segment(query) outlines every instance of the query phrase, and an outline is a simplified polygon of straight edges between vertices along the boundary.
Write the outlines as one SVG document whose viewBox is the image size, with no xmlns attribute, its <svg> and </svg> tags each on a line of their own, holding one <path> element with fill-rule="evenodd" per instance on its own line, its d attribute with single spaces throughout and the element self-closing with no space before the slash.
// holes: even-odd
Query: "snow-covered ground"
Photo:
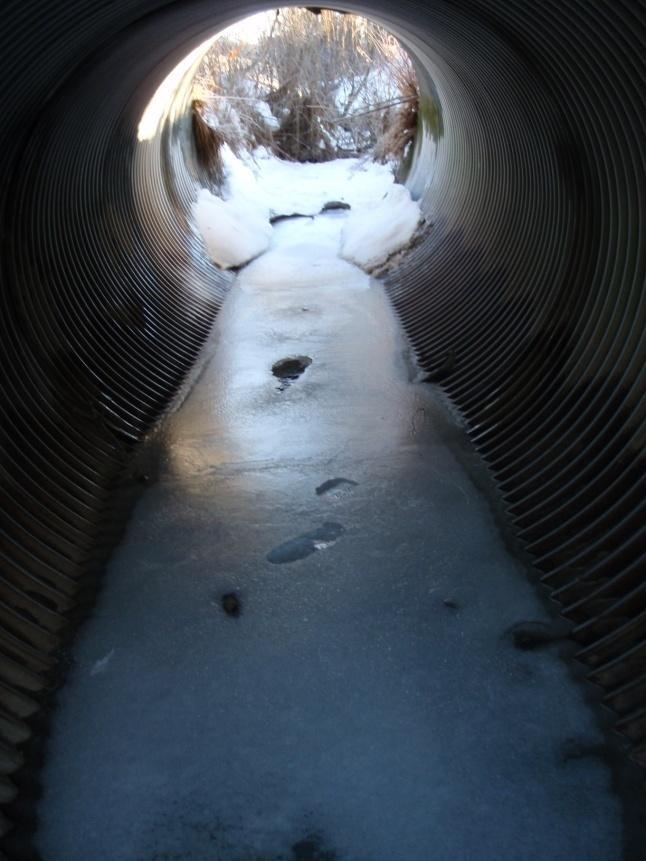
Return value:
<svg viewBox="0 0 646 861">
<path fill-rule="evenodd" d="M 265 270 L 273 263 L 287 277 L 297 277 L 299 273 L 292 271 L 294 241 L 309 246 L 311 261 L 341 258 L 367 269 L 377 266 L 408 243 L 421 219 L 420 208 L 403 185 L 395 184 L 391 167 L 364 160 L 346 159 L 316 164 L 305 164 L 282 161 L 262 151 L 243 161 L 224 148 L 224 157 L 227 175 L 226 187 L 221 200 L 202 188 L 194 205 L 194 217 L 210 258 L 223 268 L 239 267 L 267 252 L 268 259 L 262 264 Z M 335 278 L 346 276 L 355 286 L 361 278 L 358 273 L 341 260 L 334 266 Z M 294 215 L 315 216 L 306 222 L 284 222 L 272 228 L 270 217 Z M 323 207 L 332 201 L 347 204 L 349 209 L 320 214 Z M 282 259 L 287 245 L 293 249 Z"/>
<path fill-rule="evenodd" d="M 392 254 L 404 247 L 415 231 L 421 217 L 419 205 L 411 199 L 408 189 L 401 185 L 395 183 L 381 199 L 376 201 L 372 205 L 362 207 L 349 213 L 342 235 L 341 255 L 347 260 L 351 261 L 364 268 L 371 268 L 384 262 Z"/>
<path fill-rule="evenodd" d="M 370 287 L 370 278 L 365 272 L 339 257 L 342 230 L 345 218 L 337 213 L 327 213 L 313 218 L 301 218 L 282 222 L 275 225 L 270 248 L 266 253 L 251 262 L 239 275 L 236 283 L 246 293 L 323 287 L 327 290 L 364 290 Z"/>
<path fill-rule="evenodd" d="M 241 265 L 265 251 L 269 245 L 272 234 L 272 227 L 268 219 L 268 213 L 264 213 L 260 207 L 243 197 L 235 198 L 225 201 L 213 195 L 206 189 L 201 189 L 194 207 L 194 216 L 209 255 L 218 265 L 225 269 Z"/>
</svg>

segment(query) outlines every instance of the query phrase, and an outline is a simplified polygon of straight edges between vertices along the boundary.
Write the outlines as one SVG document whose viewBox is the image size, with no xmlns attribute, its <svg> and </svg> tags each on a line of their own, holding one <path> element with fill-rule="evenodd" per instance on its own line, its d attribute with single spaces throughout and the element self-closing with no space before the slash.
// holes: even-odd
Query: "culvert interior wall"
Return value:
<svg viewBox="0 0 646 861">
<path fill-rule="evenodd" d="M 496 480 L 508 518 L 548 590 L 559 601 L 590 679 L 599 684 L 636 761 L 646 763 L 646 585 L 643 574 L 643 364 L 644 209 L 644 8 L 640 2 L 565 0 L 528 4 L 519 0 L 430 0 L 392 4 L 377 0 L 343 7 L 370 16 L 397 34 L 415 57 L 422 85 L 422 130 L 408 182 L 434 227 L 385 285 L 421 363 L 431 374 L 452 355 L 442 386 L 467 421 L 473 439 Z M 1 403 L 0 680 L 2 687 L 0 801 L 6 805 L 6 852 L 23 852 L 10 822 L 29 830 L 35 763 L 65 639 L 89 605 L 103 564 L 123 521 L 116 494 L 130 453 L 188 377 L 230 282 L 205 259 L 190 223 L 190 203 L 199 174 L 190 147 L 187 107 L 190 61 L 176 85 L 174 100 L 153 135 L 139 141 L 136 131 L 145 107 L 167 73 L 214 32 L 266 4 L 120 0 L 111 4 L 81 0 L 49 4 L 28 0 L 5 9 L 2 34 L 1 219 L 2 230 Z"/>
</svg>

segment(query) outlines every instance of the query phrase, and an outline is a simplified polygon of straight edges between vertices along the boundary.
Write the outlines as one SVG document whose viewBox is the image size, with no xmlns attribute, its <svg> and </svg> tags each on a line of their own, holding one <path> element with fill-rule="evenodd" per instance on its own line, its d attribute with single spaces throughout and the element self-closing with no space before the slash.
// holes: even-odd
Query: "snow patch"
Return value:
<svg viewBox="0 0 646 861">
<path fill-rule="evenodd" d="M 228 186 L 234 194 L 254 180 L 257 196 L 275 215 L 299 212 L 305 215 L 316 215 L 329 200 L 338 200 L 348 203 L 352 208 L 374 203 L 393 187 L 394 179 L 391 166 L 358 159 L 339 159 L 316 164 L 291 162 L 278 159 L 263 148 L 259 148 L 250 156 L 244 157 L 244 164 L 231 153 L 225 153 L 225 164 L 229 178 Z"/>
<path fill-rule="evenodd" d="M 253 104 L 256 109 L 271 130 L 276 131 L 280 126 L 280 121 L 274 116 L 268 103 L 258 98 Z"/>
<path fill-rule="evenodd" d="M 271 211 L 270 199 L 258 176 L 257 166 L 250 156 L 237 157 L 226 144 L 221 151 L 222 160 L 225 168 L 226 181 L 223 191 L 223 198 L 227 200 L 243 200 L 253 206 L 268 219 Z"/>
<path fill-rule="evenodd" d="M 408 189 L 396 183 L 376 205 L 362 207 L 350 213 L 343 228 L 341 244 L 341 257 L 365 268 L 372 268 L 386 261 L 389 256 L 406 245 L 413 235 L 421 219 L 421 213 L 418 203 L 412 200 Z"/>
<path fill-rule="evenodd" d="M 200 189 L 197 201 L 193 206 L 193 214 L 199 230 L 203 238 L 207 252 L 213 261 L 224 269 L 243 265 L 259 255 L 269 247 L 273 230 L 265 211 L 244 196 L 233 197 L 225 201 L 213 195 L 206 189 Z"/>
</svg>

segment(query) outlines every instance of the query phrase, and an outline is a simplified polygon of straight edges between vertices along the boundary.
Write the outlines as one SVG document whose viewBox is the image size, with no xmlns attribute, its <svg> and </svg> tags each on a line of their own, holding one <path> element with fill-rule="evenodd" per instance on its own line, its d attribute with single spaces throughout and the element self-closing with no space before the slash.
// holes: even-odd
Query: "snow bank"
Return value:
<svg viewBox="0 0 646 861">
<path fill-rule="evenodd" d="M 239 157 L 232 152 L 228 145 L 222 147 L 221 154 L 225 170 L 226 182 L 223 191 L 223 197 L 227 200 L 243 200 L 252 205 L 268 220 L 270 215 L 270 200 L 258 176 L 258 166 L 250 156 L 246 155 Z"/>
<path fill-rule="evenodd" d="M 213 195 L 207 189 L 201 189 L 198 194 L 198 199 L 193 205 L 193 215 L 203 239 L 208 254 L 215 263 L 225 269 L 245 264 L 263 252 L 269 247 L 273 230 L 268 220 L 266 212 L 244 196 L 237 196 L 225 201 Z"/>
<path fill-rule="evenodd" d="M 411 199 L 408 189 L 400 185 L 393 185 L 382 200 L 370 206 L 364 206 L 352 211 L 348 216 L 342 231 L 341 250 L 342 257 L 364 268 L 371 268 L 385 262 L 390 255 L 404 247 L 410 240 L 416 229 L 421 217 L 419 205 Z"/>
</svg>

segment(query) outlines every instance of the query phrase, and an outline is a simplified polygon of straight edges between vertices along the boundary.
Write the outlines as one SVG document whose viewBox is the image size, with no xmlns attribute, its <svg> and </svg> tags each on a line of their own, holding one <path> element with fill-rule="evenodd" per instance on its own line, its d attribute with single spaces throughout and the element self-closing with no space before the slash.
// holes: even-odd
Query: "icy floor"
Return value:
<svg viewBox="0 0 646 861">
<path fill-rule="evenodd" d="M 161 475 L 145 493 L 110 565 L 94 617 L 81 631 L 69 682 L 61 693 L 49 749 L 38 839 L 45 861 L 476 861 L 619 861 L 623 822 L 608 768 L 597 754 L 602 736 L 555 646 L 527 652 L 516 649 L 508 630 L 521 621 L 548 621 L 522 566 L 506 551 L 486 498 L 477 489 L 464 435 L 428 387 L 413 383 L 404 341 L 380 285 L 336 256 L 343 215 L 277 225 L 270 250 L 242 272 L 223 308 L 213 340 L 214 355 L 180 409 L 164 423 Z M 271 367 L 289 356 L 307 357 L 292 380 L 278 379 Z M 241 614 L 226 615 L 221 596 L 236 592 Z"/>
</svg>

